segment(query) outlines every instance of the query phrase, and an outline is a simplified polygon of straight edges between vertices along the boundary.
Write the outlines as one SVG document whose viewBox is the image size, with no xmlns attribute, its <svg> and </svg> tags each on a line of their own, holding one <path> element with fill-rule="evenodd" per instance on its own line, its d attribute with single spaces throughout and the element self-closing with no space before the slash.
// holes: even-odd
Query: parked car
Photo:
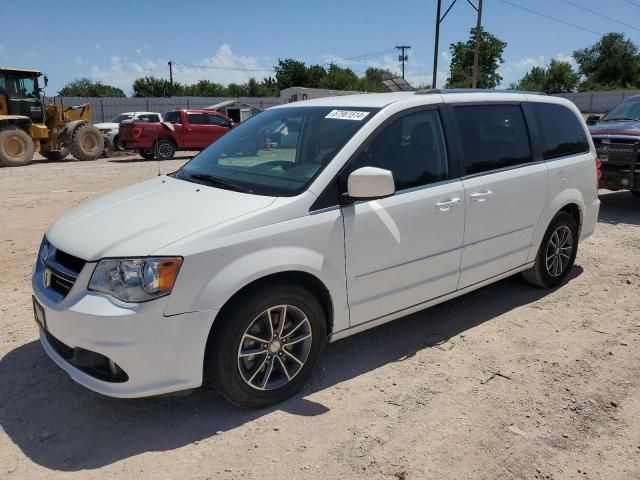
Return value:
<svg viewBox="0 0 640 480">
<path fill-rule="evenodd" d="M 165 114 L 165 121 L 158 123 L 124 122 L 120 124 L 120 141 L 125 148 L 137 150 L 142 157 L 149 159 L 156 157 L 161 160 L 165 160 L 173 158 L 177 150 L 202 150 L 225 134 L 234 126 L 233 121 L 221 113 L 211 110 L 176 110 Z"/>
<path fill-rule="evenodd" d="M 593 115 L 589 117 L 590 131 L 599 157 L 602 162 L 602 176 L 599 183 L 600 187 L 612 190 L 628 189 L 640 199 L 640 95 L 629 97 L 601 118 Z"/>
<path fill-rule="evenodd" d="M 163 121 L 162 115 L 160 113 L 152 112 L 125 112 L 116 116 L 109 122 L 95 124 L 95 126 L 104 134 L 107 147 L 116 150 L 122 150 L 123 147 L 119 139 L 119 127 L 121 122 L 128 121 L 145 122 L 150 123 Z"/>
<path fill-rule="evenodd" d="M 598 213 L 596 153 L 584 121 L 573 104 L 562 98 L 514 93 L 443 93 L 425 94 L 409 92 L 345 96 L 298 102 L 269 109 L 239 125 L 176 171 L 103 196 L 67 213 L 49 227 L 42 242 L 33 274 L 34 306 L 42 344 L 48 355 L 76 381 L 102 394 L 118 397 L 140 397 L 199 387 L 206 378 L 229 401 L 249 408 L 277 403 L 297 391 L 308 379 L 326 344 L 454 298 L 519 272 L 536 287 L 555 288 L 571 273 L 579 242 L 593 233 Z M 273 132 L 284 123 L 299 127 L 298 143 L 287 148 L 265 148 L 253 156 L 237 155 L 259 131 Z"/>
</svg>

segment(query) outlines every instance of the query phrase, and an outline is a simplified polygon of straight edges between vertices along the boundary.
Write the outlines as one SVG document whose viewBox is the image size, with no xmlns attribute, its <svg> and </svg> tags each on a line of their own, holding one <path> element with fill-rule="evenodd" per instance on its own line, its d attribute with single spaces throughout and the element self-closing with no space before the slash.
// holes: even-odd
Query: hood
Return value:
<svg viewBox="0 0 640 480">
<path fill-rule="evenodd" d="M 111 130 L 118 129 L 119 127 L 119 123 L 106 122 L 102 123 L 94 124 L 94 126 L 101 130 Z"/>
<path fill-rule="evenodd" d="M 640 121 L 604 121 L 588 127 L 592 135 L 625 135 L 640 136 Z"/>
<path fill-rule="evenodd" d="M 164 176 L 152 179 L 100 197 L 68 212 L 50 226 L 47 232 L 47 238 L 56 248 L 88 261 L 92 261 L 107 257 L 145 256 L 168 244 L 201 230 L 221 224 L 268 206 L 274 202 L 275 197 L 260 196 L 210 187 Z"/>
</svg>

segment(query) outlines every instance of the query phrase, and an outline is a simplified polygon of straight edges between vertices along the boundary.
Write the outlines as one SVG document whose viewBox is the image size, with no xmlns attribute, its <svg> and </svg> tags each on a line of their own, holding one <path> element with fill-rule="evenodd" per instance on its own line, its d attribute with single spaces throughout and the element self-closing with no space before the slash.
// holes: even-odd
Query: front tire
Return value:
<svg viewBox="0 0 640 480">
<path fill-rule="evenodd" d="M 31 162 L 34 154 L 35 148 L 31 136 L 23 130 L 14 126 L 10 126 L 0 130 L 0 166 L 16 167 L 17 166 L 25 166 Z"/>
<path fill-rule="evenodd" d="M 73 132 L 68 148 L 72 156 L 81 161 L 90 161 L 95 160 L 101 156 L 104 150 L 104 137 L 98 128 L 89 124 L 82 124 L 76 128 Z"/>
<path fill-rule="evenodd" d="M 208 343 L 205 368 L 208 377 L 216 390 L 231 403 L 246 408 L 261 408 L 277 403 L 296 393 L 308 380 L 327 341 L 326 321 L 324 311 L 316 297 L 307 290 L 296 285 L 282 284 L 264 288 L 243 296 L 227 308 L 213 330 Z"/>
<path fill-rule="evenodd" d="M 560 212 L 554 218 L 547 229 L 540 246 L 533 267 L 521 273 L 527 283 L 543 288 L 552 288 L 560 285 L 570 272 L 574 264 L 578 246 L 578 227 L 574 217 L 565 212 Z"/>
<path fill-rule="evenodd" d="M 156 157 L 160 160 L 168 160 L 173 159 L 176 151 L 176 148 L 173 142 L 169 140 L 159 140 L 155 145 L 154 149 Z"/>
</svg>

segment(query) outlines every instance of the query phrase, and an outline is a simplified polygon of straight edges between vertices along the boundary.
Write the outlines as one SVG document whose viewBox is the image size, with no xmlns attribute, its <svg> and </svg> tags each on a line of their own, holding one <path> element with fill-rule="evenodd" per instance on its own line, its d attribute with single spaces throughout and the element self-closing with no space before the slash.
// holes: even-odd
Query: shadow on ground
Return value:
<svg viewBox="0 0 640 480">
<path fill-rule="evenodd" d="M 0 360 L 0 425 L 13 442 L 34 462 L 47 468 L 65 471 L 93 469 L 149 451 L 171 450 L 216 434 L 220 435 L 275 410 L 282 410 L 294 415 L 309 416 L 322 415 L 328 411 L 327 407 L 304 398 L 310 395 L 389 363 L 402 361 L 413 356 L 420 350 L 434 347 L 454 336 L 513 309 L 538 300 L 550 291 L 529 286 L 516 276 L 438 306 L 329 345 L 320 366 L 306 389 L 292 399 L 269 409 L 250 411 L 233 408 L 208 389 L 198 389 L 188 396 L 122 400 L 100 396 L 77 385 L 47 357 L 39 343 L 33 342 L 17 348 Z M 569 281 L 581 274 L 582 269 L 576 266 Z"/>
<path fill-rule="evenodd" d="M 640 198 L 636 197 L 629 191 L 609 192 L 605 191 L 601 191 L 599 197 L 601 201 L 601 205 L 599 217 L 599 221 L 602 222 L 617 225 L 617 224 L 626 225 L 640 225 Z"/>
</svg>

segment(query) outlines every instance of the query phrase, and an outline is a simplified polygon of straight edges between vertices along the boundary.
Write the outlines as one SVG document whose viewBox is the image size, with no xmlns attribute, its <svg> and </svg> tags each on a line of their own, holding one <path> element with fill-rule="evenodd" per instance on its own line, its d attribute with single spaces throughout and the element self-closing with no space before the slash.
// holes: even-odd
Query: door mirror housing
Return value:
<svg viewBox="0 0 640 480">
<path fill-rule="evenodd" d="M 597 123 L 600 120 L 601 116 L 599 115 L 589 115 L 587 118 L 586 123 L 589 125 L 593 125 Z"/>
<path fill-rule="evenodd" d="M 347 187 L 348 191 L 344 200 L 371 200 L 389 197 L 395 193 L 395 182 L 391 171 L 375 167 L 362 167 L 352 172 L 347 179 Z"/>
</svg>

